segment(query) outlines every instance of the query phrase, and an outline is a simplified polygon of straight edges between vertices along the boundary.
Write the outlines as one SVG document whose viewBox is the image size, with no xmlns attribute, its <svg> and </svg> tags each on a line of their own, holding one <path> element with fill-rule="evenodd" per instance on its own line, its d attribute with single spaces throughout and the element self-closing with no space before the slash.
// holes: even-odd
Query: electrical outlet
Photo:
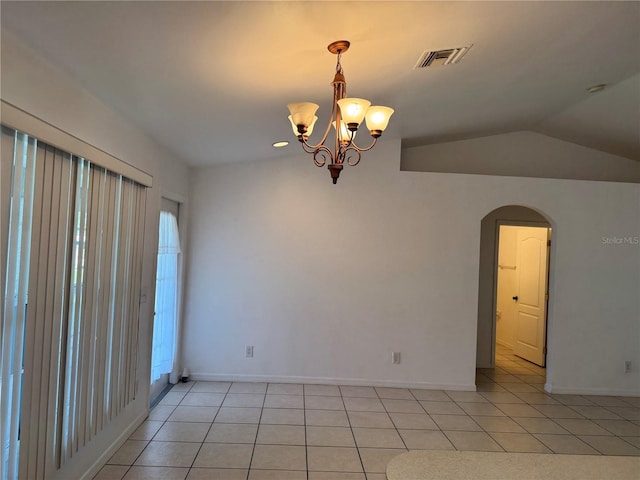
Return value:
<svg viewBox="0 0 640 480">
<path fill-rule="evenodd" d="M 626 373 L 630 373 L 632 366 L 632 362 L 628 360 L 624 362 L 624 372 Z"/>
<path fill-rule="evenodd" d="M 392 363 L 395 364 L 400 364 L 401 362 L 401 353 L 399 352 L 392 352 Z"/>
<path fill-rule="evenodd" d="M 249 345 L 248 344 L 245 348 L 245 357 L 248 358 L 253 358 L 254 354 L 254 347 Z"/>
</svg>

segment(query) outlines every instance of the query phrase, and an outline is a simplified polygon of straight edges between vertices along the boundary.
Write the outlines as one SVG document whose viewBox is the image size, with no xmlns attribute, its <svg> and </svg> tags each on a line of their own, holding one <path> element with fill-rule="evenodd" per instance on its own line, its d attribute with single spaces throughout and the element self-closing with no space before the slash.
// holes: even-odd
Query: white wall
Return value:
<svg viewBox="0 0 640 480">
<path fill-rule="evenodd" d="M 147 416 L 149 400 L 150 342 L 153 317 L 153 296 L 155 284 L 155 269 L 157 246 L 157 228 L 161 195 L 188 198 L 189 170 L 180 160 L 172 157 L 89 93 L 63 72 L 49 64 L 3 28 L 1 40 L 1 95 L 2 99 L 108 153 L 144 171 L 153 177 L 153 188 L 148 191 L 145 224 L 145 240 L 142 289 L 147 291 L 147 302 L 141 306 L 140 349 L 138 377 L 139 394 L 134 402 L 104 431 L 63 469 L 59 471 L 59 479 L 80 478 L 86 473 L 91 478 L 91 472 L 111 455 L 118 441 L 123 441 L 139 422 Z"/>
<path fill-rule="evenodd" d="M 554 391 L 640 393 L 638 374 L 623 374 L 624 358 L 640 366 L 639 292 L 640 248 L 636 245 L 604 246 L 602 236 L 637 236 L 640 229 L 640 186 L 633 184 L 410 172 L 400 171 L 400 142 L 383 138 L 356 168 L 346 168 L 337 186 L 331 185 L 327 171 L 314 168 L 307 155 L 289 150 L 290 157 L 268 162 L 255 162 L 198 169 L 193 178 L 191 248 L 186 302 L 183 359 L 196 379 L 230 378 L 379 384 L 473 389 L 476 358 L 480 219 L 502 205 L 522 205 L 538 209 L 551 220 L 556 241 L 551 258 L 556 271 L 551 281 L 548 387 Z M 402 365 L 391 365 L 390 352 L 402 351 Z M 244 345 L 255 345 L 255 359 L 244 359 Z M 480 149 L 470 161 L 481 161 L 485 152 Z"/>
</svg>

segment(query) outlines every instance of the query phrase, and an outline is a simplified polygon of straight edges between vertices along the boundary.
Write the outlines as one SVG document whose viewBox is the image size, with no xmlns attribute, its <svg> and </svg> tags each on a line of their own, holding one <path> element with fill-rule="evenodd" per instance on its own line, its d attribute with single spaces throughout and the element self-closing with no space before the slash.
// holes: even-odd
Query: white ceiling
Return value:
<svg viewBox="0 0 640 480">
<path fill-rule="evenodd" d="M 292 141 L 285 151 L 293 154 L 299 148 L 288 123 L 286 104 L 292 101 L 313 101 L 320 104 L 320 123 L 327 121 L 335 59 L 325 48 L 332 40 L 347 39 L 353 43 L 342 59 L 350 96 L 364 97 L 397 110 L 384 137 L 401 138 L 413 145 L 528 129 L 602 150 L 640 160 L 640 2 L 209 2 L 1 2 L 1 25 L 78 80 L 86 88 L 165 147 L 194 166 L 269 158 L 283 153 L 270 147 L 274 141 L 285 139 Z M 413 66 L 423 50 L 465 46 L 474 45 L 458 65 L 414 71 Z M 608 84 L 607 90 L 591 96 L 585 89 L 600 82 Z"/>
</svg>

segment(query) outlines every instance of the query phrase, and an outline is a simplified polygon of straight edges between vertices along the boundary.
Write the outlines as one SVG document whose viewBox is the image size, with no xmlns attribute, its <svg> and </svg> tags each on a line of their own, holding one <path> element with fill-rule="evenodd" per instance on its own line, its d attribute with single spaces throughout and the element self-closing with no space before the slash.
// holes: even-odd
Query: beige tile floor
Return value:
<svg viewBox="0 0 640 480">
<path fill-rule="evenodd" d="M 217 382 L 193 382 L 176 385 L 152 411 L 149 417 L 99 472 L 94 480 L 233 480 L 383 480 L 387 462 L 398 454 L 414 449 L 586 454 L 591 455 L 640 455 L 640 397 L 550 395 L 543 392 L 545 370 L 515 356 L 502 347 L 496 351 L 496 369 L 482 369 L 477 372 L 477 392 L 444 391 L 347 386 Z"/>
</svg>

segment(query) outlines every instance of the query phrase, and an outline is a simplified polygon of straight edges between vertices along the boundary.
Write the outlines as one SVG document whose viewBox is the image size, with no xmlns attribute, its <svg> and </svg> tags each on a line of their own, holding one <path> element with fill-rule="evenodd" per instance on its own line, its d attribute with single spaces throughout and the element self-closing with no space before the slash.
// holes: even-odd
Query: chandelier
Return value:
<svg viewBox="0 0 640 480">
<path fill-rule="evenodd" d="M 319 143 L 315 145 L 308 143 L 308 139 L 318 118 L 315 114 L 319 106 L 314 103 L 307 102 L 289 103 L 287 106 L 291 114 L 289 118 L 294 132 L 302 146 L 304 151 L 313 155 L 313 160 L 316 166 L 321 167 L 327 165 L 334 185 L 336 184 L 345 162 L 351 166 L 357 165 L 361 159 L 361 153 L 372 149 L 385 129 L 394 110 L 384 106 L 372 106 L 368 100 L 357 98 L 347 98 L 346 82 L 340 61 L 342 54 L 348 50 L 351 42 L 344 40 L 331 43 L 327 48 L 331 53 L 337 55 L 336 73 L 332 83 L 333 89 L 333 99 L 331 116 L 324 134 Z M 355 140 L 356 134 L 360 125 L 364 119 L 373 139 L 370 145 L 364 148 L 356 145 Z M 325 145 L 333 126 L 335 144 L 332 149 Z"/>
</svg>

